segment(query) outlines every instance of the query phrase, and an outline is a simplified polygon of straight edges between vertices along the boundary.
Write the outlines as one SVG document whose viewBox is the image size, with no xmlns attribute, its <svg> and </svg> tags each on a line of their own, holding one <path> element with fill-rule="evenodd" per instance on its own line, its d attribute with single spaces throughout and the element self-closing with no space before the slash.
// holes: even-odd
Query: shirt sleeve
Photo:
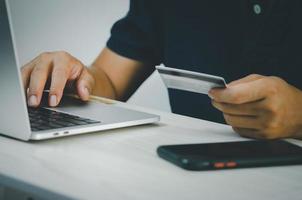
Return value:
<svg viewBox="0 0 302 200">
<path fill-rule="evenodd" d="M 113 26 L 111 30 L 111 36 L 107 43 L 107 47 L 118 54 L 125 57 L 146 63 L 154 65 L 158 65 L 161 61 L 160 41 L 159 32 L 160 22 L 158 14 L 158 8 L 156 12 L 156 6 L 153 1 L 145 0 L 130 0 L 130 7 L 129 11 L 125 17 L 116 22 Z"/>
</svg>

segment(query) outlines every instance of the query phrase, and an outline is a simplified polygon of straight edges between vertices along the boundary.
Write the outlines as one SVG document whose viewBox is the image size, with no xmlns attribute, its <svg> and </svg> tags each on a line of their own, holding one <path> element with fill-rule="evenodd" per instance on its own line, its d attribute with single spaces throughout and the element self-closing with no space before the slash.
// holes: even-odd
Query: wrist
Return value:
<svg viewBox="0 0 302 200">
<path fill-rule="evenodd" d="M 93 78 L 95 83 L 92 91 L 92 95 L 99 96 L 112 99 L 118 99 L 113 85 L 110 79 L 107 75 L 104 70 L 103 70 L 99 67 L 92 65 L 89 67 L 87 67 L 88 72 L 90 73 Z"/>
</svg>

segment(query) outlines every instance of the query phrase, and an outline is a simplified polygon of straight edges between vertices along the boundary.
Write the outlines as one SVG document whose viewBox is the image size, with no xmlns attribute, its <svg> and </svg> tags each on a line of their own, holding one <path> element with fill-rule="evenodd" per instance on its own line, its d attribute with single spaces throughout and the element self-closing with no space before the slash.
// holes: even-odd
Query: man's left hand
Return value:
<svg viewBox="0 0 302 200">
<path fill-rule="evenodd" d="M 281 78 L 275 77 L 256 75 L 254 74 L 232 82 L 228 85 L 226 89 L 213 89 L 209 92 L 209 96 L 213 99 L 212 103 L 214 107 L 223 112 L 224 117 L 227 123 L 232 126 L 234 130 L 242 136 L 247 137 L 261 139 L 272 139 L 292 137 L 295 138 L 302 138 L 302 91 L 289 84 Z"/>
</svg>

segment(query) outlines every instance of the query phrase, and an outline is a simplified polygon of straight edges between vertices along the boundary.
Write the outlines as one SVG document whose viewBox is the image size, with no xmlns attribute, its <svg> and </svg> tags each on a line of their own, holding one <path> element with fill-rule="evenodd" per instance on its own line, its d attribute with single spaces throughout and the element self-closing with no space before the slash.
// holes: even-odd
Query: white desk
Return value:
<svg viewBox="0 0 302 200">
<path fill-rule="evenodd" d="M 250 200 L 260 199 L 289 200 L 302 199 L 302 166 L 292 166 L 215 171 L 193 172 L 183 170 L 159 158 L 156 154 L 156 149 L 159 145 L 168 144 L 214 142 L 244 140 L 231 131 L 231 127 L 167 113 L 146 110 L 161 115 L 161 123 L 157 125 L 151 125 L 89 134 L 45 141 L 27 143 L 3 137 L 0 137 L 0 183 L 44 198 L 55 199 L 66 199 L 70 198 L 83 199 L 93 199 L 130 200 L 139 199 L 162 200 L 175 199 L 185 200 L 194 199 L 203 199 L 207 200 L 214 199 Z M 291 140 L 297 144 L 302 145 L 301 141 Z"/>
</svg>

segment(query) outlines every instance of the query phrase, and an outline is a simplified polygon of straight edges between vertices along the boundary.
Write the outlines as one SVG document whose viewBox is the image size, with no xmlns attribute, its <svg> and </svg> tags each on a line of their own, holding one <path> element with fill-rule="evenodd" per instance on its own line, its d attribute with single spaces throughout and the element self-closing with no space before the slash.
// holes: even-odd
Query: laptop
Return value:
<svg viewBox="0 0 302 200">
<path fill-rule="evenodd" d="M 75 98 L 64 96 L 60 106 L 56 108 L 50 108 L 43 104 L 38 108 L 27 108 L 25 94 L 22 83 L 20 71 L 20 66 L 18 62 L 15 45 L 8 0 L 0 0 L 0 90 L 0 134 L 10 137 L 26 141 L 31 140 L 41 140 L 80 134 L 118 128 L 154 123 L 159 121 L 159 116 L 133 110 L 127 109 L 117 105 L 96 102 L 92 101 L 88 102 L 83 102 Z"/>
</svg>

